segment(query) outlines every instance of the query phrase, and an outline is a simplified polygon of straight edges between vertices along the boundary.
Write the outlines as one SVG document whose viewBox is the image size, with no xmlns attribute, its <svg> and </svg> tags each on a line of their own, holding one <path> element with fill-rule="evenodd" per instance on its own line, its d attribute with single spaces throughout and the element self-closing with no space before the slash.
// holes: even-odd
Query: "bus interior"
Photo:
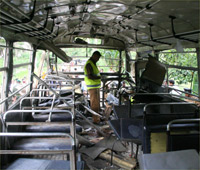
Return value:
<svg viewBox="0 0 200 170">
<path fill-rule="evenodd" d="M 135 170 L 159 170 L 166 169 L 179 170 L 200 169 L 199 150 L 200 119 L 199 115 L 200 101 L 200 10 L 200 0 L 62 0 L 1 0 L 0 5 L 0 127 L 0 165 L 2 170 L 62 170 L 67 169 L 76 170 L 120 169 Z M 84 81 L 84 66 L 95 50 L 99 51 L 101 56 L 97 64 L 101 76 L 100 99 L 100 112 L 98 113 L 91 109 L 90 102 L 90 97 Z M 94 115 L 100 118 L 101 122 L 96 124 L 91 120 Z"/>
</svg>

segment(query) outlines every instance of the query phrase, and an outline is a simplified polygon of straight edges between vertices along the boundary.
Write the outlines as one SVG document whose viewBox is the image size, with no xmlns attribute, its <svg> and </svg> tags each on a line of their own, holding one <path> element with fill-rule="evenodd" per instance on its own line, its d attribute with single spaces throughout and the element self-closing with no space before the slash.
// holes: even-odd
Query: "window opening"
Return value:
<svg viewBox="0 0 200 170">
<path fill-rule="evenodd" d="M 130 60 L 136 60 L 137 53 L 135 52 L 137 51 L 131 51 L 129 52 L 130 56 Z"/>
<path fill-rule="evenodd" d="M 33 51 L 31 50 L 32 48 L 30 44 L 26 42 L 16 42 L 12 45 L 14 46 L 13 53 L 13 73 L 10 88 L 9 95 L 10 95 L 24 87 L 25 85 L 29 83 L 30 76 L 31 62 L 32 55 Z M 10 106 L 16 102 L 19 98 L 27 93 L 28 88 L 24 88 L 24 89 L 14 95 L 8 102 L 9 106 Z"/>
<path fill-rule="evenodd" d="M 14 47 L 17 47 L 21 49 L 18 49 L 14 48 L 13 53 L 13 65 L 21 64 L 26 63 L 30 63 L 32 54 L 32 51 L 30 51 L 31 47 L 32 46 L 28 43 L 24 42 L 16 42 L 15 44 L 14 42 Z"/>
<path fill-rule="evenodd" d="M 6 48 L 2 46 L 0 46 L 0 68 L 4 66 L 4 59 L 6 52 Z M 6 47 L 6 42 L 4 38 L 0 37 L 0 45 L 5 45 Z"/>
<path fill-rule="evenodd" d="M 192 49 L 184 49 L 184 52 L 180 53 L 176 52 L 176 50 L 175 49 L 169 50 L 164 51 L 159 54 L 159 61 L 163 63 L 167 66 L 168 70 L 168 79 L 170 80 L 174 80 L 175 84 L 179 87 L 180 90 L 184 91 L 185 88 L 191 89 L 192 93 L 196 95 L 198 95 L 198 82 L 197 55 L 194 51 L 196 50 L 194 49 L 190 48 Z M 167 76 L 166 74 L 166 78 L 167 80 Z"/>
<path fill-rule="evenodd" d="M 66 63 L 61 66 L 62 67 L 64 71 L 68 72 L 73 71 L 77 66 L 77 71 L 79 71 L 83 72 L 84 66 L 86 62 L 90 57 L 94 51 L 98 50 L 102 55 L 102 56 L 98 62 L 97 65 L 98 66 L 100 71 L 103 72 L 108 72 L 113 73 L 119 71 L 119 66 L 120 60 L 119 55 L 120 55 L 119 51 L 115 50 L 100 49 L 90 48 L 64 48 L 61 50 L 65 51 L 68 56 L 72 57 L 73 60 L 69 63 Z M 88 54 L 88 58 L 87 56 Z"/>
<path fill-rule="evenodd" d="M 46 74 L 47 74 L 48 69 L 47 68 L 47 55 L 45 51 L 43 50 L 37 50 L 36 55 L 35 61 L 34 72 L 37 76 L 42 78 L 43 79 L 44 79 Z"/>
</svg>

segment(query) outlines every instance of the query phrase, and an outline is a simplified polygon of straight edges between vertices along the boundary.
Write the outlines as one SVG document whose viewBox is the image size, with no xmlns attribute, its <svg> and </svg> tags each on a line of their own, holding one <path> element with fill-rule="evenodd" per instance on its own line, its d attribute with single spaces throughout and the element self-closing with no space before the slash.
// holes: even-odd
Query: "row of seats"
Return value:
<svg viewBox="0 0 200 170">
<path fill-rule="evenodd" d="M 45 81 L 41 81 L 37 89 L 32 90 L 29 97 L 24 97 L 20 102 L 20 109 L 7 111 L 2 117 L 3 125 L 3 131 L 0 135 L 4 140 L 4 148 L 1 149 L 1 154 L 7 154 L 18 155 L 13 157 L 9 157 L 9 164 L 4 165 L 1 169 L 12 170 L 22 169 L 26 170 L 59 169 L 84 169 L 84 163 L 77 155 L 78 147 L 78 141 L 76 138 L 76 132 L 82 131 L 81 127 L 76 125 L 75 105 L 75 101 L 74 82 L 57 76 L 47 76 Z M 37 155 L 51 155 L 52 157 L 58 155 L 63 155 L 64 160 L 49 160 L 35 156 Z M 34 92 L 37 96 L 32 96 Z M 27 106 L 27 102 L 31 104 Z"/>
<path fill-rule="evenodd" d="M 165 134 L 166 138 L 166 142 L 165 151 L 176 151 L 188 149 L 194 149 L 199 153 L 199 125 L 200 121 L 199 116 L 199 110 L 197 106 L 193 104 L 184 102 L 166 102 L 167 100 L 164 102 L 157 102 L 140 103 L 140 102 L 126 106 L 128 105 L 113 106 L 113 109 L 116 119 L 108 121 L 111 127 L 118 138 L 123 141 L 127 141 L 135 143 L 137 145 L 136 158 L 139 145 L 143 146 L 142 147 L 143 154 L 151 154 L 155 152 L 155 148 L 153 148 L 153 138 L 156 134 Z M 165 140 L 161 135 L 157 140 Z M 161 96 L 164 98 L 166 96 Z"/>
</svg>

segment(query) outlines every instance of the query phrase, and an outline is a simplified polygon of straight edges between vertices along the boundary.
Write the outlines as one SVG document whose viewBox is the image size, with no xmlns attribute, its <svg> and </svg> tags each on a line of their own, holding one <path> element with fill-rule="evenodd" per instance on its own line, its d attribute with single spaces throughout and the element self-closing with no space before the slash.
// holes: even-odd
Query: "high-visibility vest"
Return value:
<svg viewBox="0 0 200 170">
<path fill-rule="evenodd" d="M 86 66 L 88 63 L 92 66 L 93 72 L 94 75 L 99 76 L 100 76 L 100 73 L 96 65 L 89 59 L 86 63 L 84 67 L 84 73 L 85 77 L 84 80 L 86 84 L 88 90 L 91 89 L 100 88 L 101 86 L 101 79 L 97 79 L 93 80 L 94 79 L 89 79 L 87 75 L 88 75 L 87 72 Z"/>
</svg>

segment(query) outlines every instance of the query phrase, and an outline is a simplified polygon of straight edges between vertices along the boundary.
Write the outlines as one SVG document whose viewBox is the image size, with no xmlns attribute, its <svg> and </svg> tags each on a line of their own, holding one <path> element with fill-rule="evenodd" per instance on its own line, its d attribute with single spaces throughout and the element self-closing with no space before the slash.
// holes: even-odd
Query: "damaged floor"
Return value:
<svg viewBox="0 0 200 170">
<path fill-rule="evenodd" d="M 82 133 L 77 134 L 77 137 L 79 141 L 79 151 L 81 154 L 82 159 L 85 161 L 85 169 L 96 170 L 117 169 L 115 170 L 125 169 L 129 170 L 133 169 L 137 169 L 137 162 L 135 158 L 136 149 L 136 145 L 134 143 L 133 146 L 133 153 L 131 156 L 131 143 L 129 142 L 119 141 L 107 123 L 108 122 L 103 122 L 106 124 L 101 126 L 99 125 L 93 125 L 99 128 L 105 135 L 106 136 L 103 136 L 93 127 L 87 124 L 89 123 L 85 121 L 81 121 L 76 123 L 80 124 L 84 129 Z M 139 149 L 139 154 L 141 151 L 141 149 Z"/>
</svg>

